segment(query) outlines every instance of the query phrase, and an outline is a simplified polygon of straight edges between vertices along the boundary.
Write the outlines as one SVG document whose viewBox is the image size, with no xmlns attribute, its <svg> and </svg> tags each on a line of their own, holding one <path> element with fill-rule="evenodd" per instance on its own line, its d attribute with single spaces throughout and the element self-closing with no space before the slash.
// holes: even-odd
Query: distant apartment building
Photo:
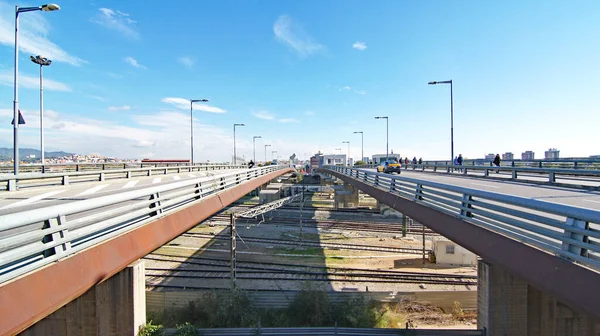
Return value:
<svg viewBox="0 0 600 336">
<path fill-rule="evenodd" d="M 496 155 L 492 153 L 485 155 L 485 160 L 488 160 L 493 161 Z"/>
<path fill-rule="evenodd" d="M 514 156 L 513 153 L 509 152 L 505 152 L 507 153 L 502 154 L 502 160 L 510 160 L 508 161 L 514 160 Z"/>
<path fill-rule="evenodd" d="M 536 154 L 532 151 L 526 151 L 521 154 L 521 159 L 524 160 L 534 160 L 534 154 Z"/>
<path fill-rule="evenodd" d="M 547 151 L 545 151 L 545 159 L 558 159 L 559 157 L 559 150 L 558 150 L 555 148 L 551 148 Z"/>
<path fill-rule="evenodd" d="M 367 164 L 371 161 L 369 158 L 370 157 L 363 157 L 362 160 L 364 162 Z"/>
</svg>

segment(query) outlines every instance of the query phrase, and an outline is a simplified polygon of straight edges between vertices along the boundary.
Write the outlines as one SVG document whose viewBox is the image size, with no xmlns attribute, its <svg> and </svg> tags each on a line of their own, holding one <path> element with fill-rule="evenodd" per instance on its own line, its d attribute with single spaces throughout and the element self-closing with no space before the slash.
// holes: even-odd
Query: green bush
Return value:
<svg viewBox="0 0 600 336">
<path fill-rule="evenodd" d="M 187 321 L 185 324 L 181 325 L 177 325 L 177 331 L 174 336 L 199 336 L 200 334 L 195 326 L 190 324 Z"/>
<path fill-rule="evenodd" d="M 164 334 L 164 329 L 163 325 L 154 325 L 152 321 L 153 320 L 149 320 L 145 325 L 141 327 L 138 335 L 141 336 L 163 336 Z"/>
<path fill-rule="evenodd" d="M 379 315 L 375 306 L 375 305 L 368 301 L 362 296 L 355 299 L 351 299 L 334 308 L 333 314 L 335 319 L 340 327 L 363 328 L 370 328 L 375 326 Z"/>
<path fill-rule="evenodd" d="M 288 309 L 288 312 L 290 319 L 294 326 L 302 327 L 321 326 L 329 326 L 333 325 L 330 303 L 327 293 L 323 291 L 318 291 L 309 289 L 300 291 L 290 305 Z"/>
</svg>

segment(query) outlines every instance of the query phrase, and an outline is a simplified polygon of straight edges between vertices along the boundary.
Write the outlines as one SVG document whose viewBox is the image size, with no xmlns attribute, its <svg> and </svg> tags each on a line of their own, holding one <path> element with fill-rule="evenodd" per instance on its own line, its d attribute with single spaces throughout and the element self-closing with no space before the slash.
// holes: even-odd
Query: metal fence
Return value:
<svg viewBox="0 0 600 336">
<path fill-rule="evenodd" d="M 486 336 L 486 329 L 458 330 L 430 329 L 394 329 L 372 328 L 354 328 L 332 327 L 318 328 L 314 327 L 286 328 L 261 328 L 260 326 L 256 328 L 223 328 L 197 329 L 199 335 L 208 336 L 216 336 L 220 335 L 235 336 L 254 336 L 258 335 L 271 336 L 307 335 L 318 336 L 331 336 L 335 335 L 346 336 L 372 336 L 384 335 L 407 336 Z M 176 329 L 165 329 L 165 336 L 176 335 Z"/>
<path fill-rule="evenodd" d="M 150 187 L 111 195 L 8 214 L 0 217 L 0 283 L 53 262 L 130 230 L 178 210 L 182 207 L 201 200 L 205 197 L 233 187 L 248 180 L 262 176 L 275 171 L 287 168 L 287 166 L 271 166 L 235 172 L 231 172 L 218 175 L 173 183 L 167 185 Z"/>
<path fill-rule="evenodd" d="M 600 272 L 600 211 L 514 196 L 483 191 L 416 179 L 339 166 L 325 166 L 325 171 L 334 171 L 416 202 L 519 241 Z"/>
<path fill-rule="evenodd" d="M 522 167 L 553 168 L 584 169 L 600 169 L 600 158 L 595 159 L 589 158 L 565 158 L 561 159 L 548 159 L 526 160 L 512 159 L 514 160 L 501 160 L 501 166 Z M 465 159 L 462 165 L 490 166 L 493 160 L 483 159 Z M 439 160 L 429 160 L 427 161 L 423 161 L 424 164 L 441 165 L 452 165 L 453 161 Z"/>
<path fill-rule="evenodd" d="M 9 191 L 15 191 L 20 188 L 55 185 L 68 185 L 72 183 L 98 181 L 103 181 L 111 179 L 130 178 L 144 176 L 173 174 L 185 172 L 194 172 L 248 168 L 244 165 L 195 165 L 191 166 L 187 165 L 180 166 L 172 165 L 166 166 L 155 166 L 140 168 L 78 171 L 74 171 L 58 173 L 38 173 L 0 176 L 0 188 Z"/>
<path fill-rule="evenodd" d="M 19 173 L 27 173 L 63 172 L 84 171 L 95 170 L 126 169 L 154 167 L 159 167 L 190 166 L 189 162 L 113 162 L 91 163 L 78 163 L 75 162 L 71 163 L 33 164 L 19 164 Z M 13 174 L 13 164 L 7 165 L 5 164 L 0 166 L 0 174 Z M 219 166 L 229 165 L 228 163 L 195 163 L 194 166 Z"/>
<path fill-rule="evenodd" d="M 424 164 L 402 164 L 403 170 L 410 170 L 424 172 L 443 172 L 449 174 L 468 176 L 473 176 L 492 177 L 495 173 L 500 174 L 499 177 L 514 180 L 523 180 L 531 182 L 541 182 L 557 184 L 557 179 L 567 179 L 571 181 L 561 181 L 563 185 L 572 185 L 583 186 L 587 184 L 590 187 L 600 187 L 600 170 L 569 169 L 553 168 L 538 168 L 522 167 L 500 166 L 501 167 L 489 166 L 453 165 L 422 163 Z M 375 168 L 379 165 L 360 165 L 353 168 Z"/>
</svg>

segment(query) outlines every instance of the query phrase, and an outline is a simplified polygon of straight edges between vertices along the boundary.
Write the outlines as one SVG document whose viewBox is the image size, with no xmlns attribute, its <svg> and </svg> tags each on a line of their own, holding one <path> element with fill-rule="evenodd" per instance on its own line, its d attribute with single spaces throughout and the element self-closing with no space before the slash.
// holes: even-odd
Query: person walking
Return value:
<svg viewBox="0 0 600 336">
<path fill-rule="evenodd" d="M 494 159 L 493 162 L 496 167 L 499 167 L 501 162 L 501 159 L 499 154 L 497 154 Z M 496 173 L 499 173 L 499 169 L 498 170 L 497 168 Z"/>
<path fill-rule="evenodd" d="M 459 164 L 458 161 L 458 156 L 455 156 L 454 160 L 453 161 L 453 166 L 457 166 Z M 452 170 L 453 171 L 455 171 L 454 167 Z"/>
<path fill-rule="evenodd" d="M 458 159 L 457 157 L 457 162 L 459 166 L 462 166 L 463 164 L 463 159 L 462 154 L 459 154 Z M 462 174 L 463 170 L 462 168 L 461 168 L 459 170 Z"/>
</svg>

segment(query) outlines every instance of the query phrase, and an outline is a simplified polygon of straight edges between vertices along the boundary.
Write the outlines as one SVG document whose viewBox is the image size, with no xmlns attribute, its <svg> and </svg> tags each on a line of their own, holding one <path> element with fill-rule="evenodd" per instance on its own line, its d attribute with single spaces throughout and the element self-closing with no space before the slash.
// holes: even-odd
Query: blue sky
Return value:
<svg viewBox="0 0 600 336">
<path fill-rule="evenodd" d="M 46 149 L 87 153 L 96 153 L 124 158 L 189 158 L 189 105 L 184 99 L 210 98 L 208 105 L 195 105 L 195 156 L 201 160 L 229 161 L 233 150 L 232 123 L 244 123 L 248 126 L 237 129 L 238 151 L 247 158 L 252 158 L 252 137 L 257 134 L 257 158 L 263 160 L 265 143 L 285 158 L 295 152 L 301 158 L 318 150 L 332 154 L 335 148 L 347 148 L 341 141 L 351 141 L 351 157 L 360 157 L 360 135 L 351 132 L 363 130 L 365 155 L 385 152 L 385 122 L 372 117 L 386 114 L 390 119 L 390 149 L 405 156 L 439 160 L 449 158 L 450 93 L 447 85 L 428 86 L 428 80 L 454 80 L 455 152 L 473 158 L 489 153 L 535 151 L 538 158 L 550 147 L 561 149 L 561 156 L 585 156 L 599 153 L 600 95 L 598 53 L 600 2 L 596 1 L 309 1 L 148 1 L 144 7 L 140 2 L 62 0 L 60 12 L 23 14 L 20 19 L 20 106 L 27 122 L 20 130 L 22 147 L 39 148 L 39 68 L 28 60 L 29 56 L 40 54 L 53 60 L 52 66 L 44 68 Z M 0 0 L 0 146 L 12 147 L 12 94 L 14 3 Z"/>
</svg>

